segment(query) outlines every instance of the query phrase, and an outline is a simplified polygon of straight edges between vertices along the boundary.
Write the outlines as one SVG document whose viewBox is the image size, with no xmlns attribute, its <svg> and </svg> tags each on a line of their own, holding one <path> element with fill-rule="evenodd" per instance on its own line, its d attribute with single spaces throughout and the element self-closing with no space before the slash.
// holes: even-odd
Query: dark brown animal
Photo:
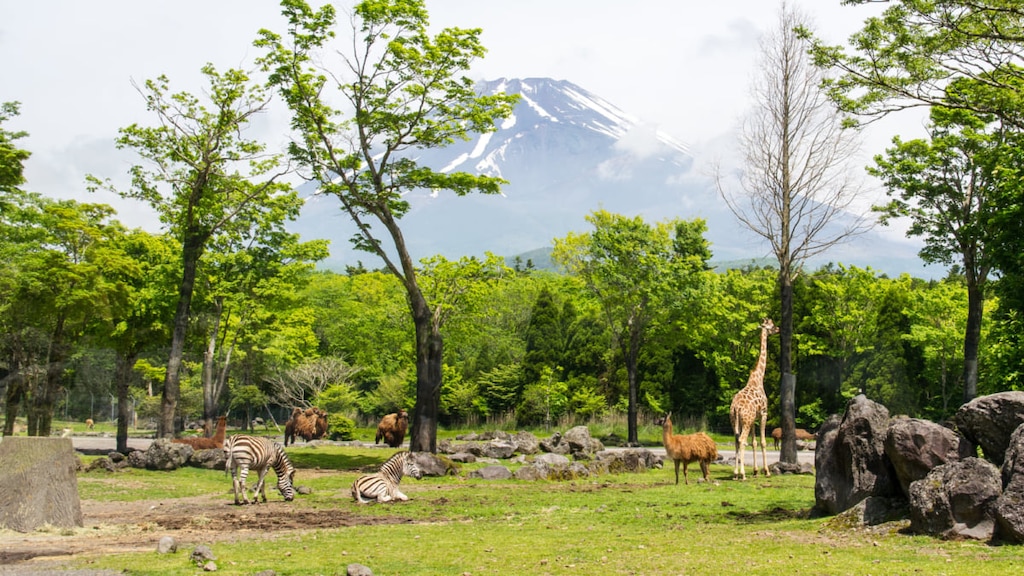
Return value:
<svg viewBox="0 0 1024 576">
<path fill-rule="evenodd" d="M 317 407 L 311 407 L 303 410 L 297 407 L 293 409 L 291 418 L 285 424 L 285 447 L 290 441 L 293 445 L 297 436 L 307 441 L 323 438 L 328 432 L 328 414 L 323 410 Z"/>
<path fill-rule="evenodd" d="M 191 445 L 194 450 L 215 449 L 224 447 L 225 436 L 226 432 L 226 416 L 219 416 L 217 422 L 216 433 L 211 437 L 199 437 L 177 438 L 172 439 L 172 442 Z"/>
<path fill-rule="evenodd" d="M 407 431 L 409 418 L 407 412 L 403 409 L 399 409 L 397 413 L 389 414 L 383 417 L 378 426 L 375 443 L 380 443 L 383 438 L 385 444 L 393 448 L 399 447 L 404 441 L 405 435 Z"/>
<path fill-rule="evenodd" d="M 811 441 L 816 439 L 816 435 L 804 429 L 797 428 L 795 431 L 797 440 Z M 781 428 L 774 428 L 771 434 L 773 440 L 775 449 L 779 449 L 782 435 L 782 431 Z"/>
<path fill-rule="evenodd" d="M 705 482 L 710 480 L 709 465 L 711 461 L 717 460 L 718 454 L 717 447 L 714 442 L 707 434 L 700 432 L 686 435 L 674 434 L 670 415 L 666 415 L 664 419 L 660 419 L 657 423 L 663 425 L 663 444 L 669 457 L 674 461 L 676 484 L 678 484 L 680 462 L 683 464 L 684 483 L 688 485 L 687 468 L 690 462 L 699 461 Z"/>
</svg>

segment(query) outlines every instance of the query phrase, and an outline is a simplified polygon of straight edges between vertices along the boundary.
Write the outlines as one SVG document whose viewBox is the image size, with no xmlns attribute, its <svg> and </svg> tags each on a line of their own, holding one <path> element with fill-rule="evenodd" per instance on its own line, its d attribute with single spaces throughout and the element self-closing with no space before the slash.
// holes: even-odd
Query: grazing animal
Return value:
<svg viewBox="0 0 1024 576">
<path fill-rule="evenodd" d="M 94 427 L 94 420 L 91 418 L 89 418 L 85 420 L 85 422 L 87 429 L 92 430 Z"/>
<path fill-rule="evenodd" d="M 268 470 L 273 467 L 277 477 L 277 488 L 286 501 L 293 501 L 295 494 L 293 483 L 295 471 L 282 446 L 267 438 L 247 435 L 235 435 L 230 438 L 225 446 L 226 458 L 225 470 L 232 475 L 235 504 L 257 504 L 261 495 L 263 503 L 268 501 L 265 492 L 265 477 Z M 251 468 L 258 473 L 258 480 L 253 490 L 253 500 L 250 502 L 246 485 L 247 474 Z M 238 501 L 241 494 L 242 502 Z"/>
<path fill-rule="evenodd" d="M 396 453 L 383 463 L 377 473 L 364 475 L 360 477 L 353 483 L 351 491 L 353 499 L 360 504 L 374 502 L 406 501 L 410 499 L 399 490 L 398 486 L 404 474 L 419 479 L 423 476 L 421 471 L 408 451 L 401 451 Z"/>
<path fill-rule="evenodd" d="M 700 432 L 686 435 L 674 434 L 670 414 L 669 414 L 655 422 L 663 426 L 663 444 L 669 457 L 675 462 L 675 482 L 678 486 L 679 468 L 681 462 L 683 466 L 684 483 L 688 485 L 687 471 L 688 465 L 695 461 L 699 462 L 704 481 L 710 481 L 709 468 L 710 462 L 718 459 L 718 452 L 716 444 L 706 433 Z"/>
<path fill-rule="evenodd" d="M 404 409 L 399 409 L 397 413 L 388 414 L 382 418 L 378 426 L 375 440 L 375 444 L 380 442 L 383 438 L 385 444 L 393 448 L 397 448 L 403 443 L 408 426 L 409 419 L 408 414 Z"/>
<path fill-rule="evenodd" d="M 810 441 L 816 439 L 815 434 L 811 433 L 804 429 L 798 428 L 794 430 L 798 440 Z M 771 435 L 773 439 L 775 450 L 779 449 L 782 435 L 782 429 L 777 427 L 773 429 Z"/>
<path fill-rule="evenodd" d="M 767 339 L 769 335 L 779 333 L 779 328 L 767 317 L 761 324 L 760 353 L 757 361 L 749 376 L 746 386 L 735 394 L 730 407 L 730 419 L 735 436 L 736 460 L 733 477 L 745 480 L 745 450 L 747 437 L 751 432 L 756 421 L 760 419 L 760 441 L 763 469 L 766 476 L 771 476 L 767 466 L 765 431 L 767 419 L 767 397 L 764 390 L 763 382 L 767 359 Z M 759 474 L 756 462 L 758 436 L 754 435 L 753 440 L 753 455 L 754 475 Z"/>
<path fill-rule="evenodd" d="M 324 438 L 328 429 L 328 416 L 327 412 L 317 407 L 310 407 L 303 410 L 295 406 L 290 419 L 285 424 L 285 446 L 289 445 L 289 439 L 293 445 L 297 436 L 307 441 Z"/>
<path fill-rule="evenodd" d="M 189 444 L 194 450 L 215 449 L 220 449 L 224 447 L 225 436 L 226 432 L 226 415 L 218 417 L 216 430 L 214 436 L 210 437 L 194 437 L 176 438 L 172 439 L 173 443 Z"/>
</svg>

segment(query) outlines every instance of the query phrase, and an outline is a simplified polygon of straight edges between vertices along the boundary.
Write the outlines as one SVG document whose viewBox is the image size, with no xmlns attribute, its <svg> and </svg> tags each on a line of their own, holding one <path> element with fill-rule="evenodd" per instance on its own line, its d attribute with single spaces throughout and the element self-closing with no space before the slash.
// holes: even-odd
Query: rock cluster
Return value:
<svg viewBox="0 0 1024 576">
<path fill-rule="evenodd" d="M 816 454 L 815 509 L 817 513 L 854 515 L 867 525 L 888 521 L 901 514 L 909 515 L 911 531 L 951 538 L 993 539 L 1024 544 L 1024 414 L 1024 392 L 1005 392 L 975 399 L 959 408 L 954 420 L 955 431 L 929 421 L 907 418 L 891 418 L 886 408 L 861 395 L 851 399 L 844 414 L 831 416 L 819 430 Z M 985 458 L 978 458 L 978 447 Z"/>
</svg>

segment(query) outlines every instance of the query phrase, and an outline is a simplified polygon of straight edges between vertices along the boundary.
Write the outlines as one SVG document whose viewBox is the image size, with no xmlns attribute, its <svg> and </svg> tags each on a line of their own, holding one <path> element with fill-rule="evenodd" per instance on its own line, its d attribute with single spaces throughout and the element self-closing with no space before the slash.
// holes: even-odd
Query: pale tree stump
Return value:
<svg viewBox="0 0 1024 576">
<path fill-rule="evenodd" d="M 77 487 L 76 472 L 78 461 L 70 438 L 24 437 L 6 437 L 0 444 L 0 527 L 21 532 L 29 532 L 43 526 L 67 528 L 84 526 Z"/>
</svg>

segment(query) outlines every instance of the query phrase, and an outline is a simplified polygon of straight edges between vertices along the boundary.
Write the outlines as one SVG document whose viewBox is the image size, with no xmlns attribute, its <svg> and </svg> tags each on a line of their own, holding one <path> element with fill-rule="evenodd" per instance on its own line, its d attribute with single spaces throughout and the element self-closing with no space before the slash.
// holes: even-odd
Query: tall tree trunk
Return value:
<svg viewBox="0 0 1024 576">
<path fill-rule="evenodd" d="M 628 345 L 624 347 L 627 372 L 628 390 L 627 422 L 628 434 L 627 442 L 629 446 L 639 446 L 638 433 L 638 362 L 643 330 L 640 322 L 634 317 L 628 321 Z"/>
<path fill-rule="evenodd" d="M 115 370 L 115 385 L 117 396 L 117 414 L 116 451 L 127 455 L 128 426 L 132 419 L 132 414 L 129 391 L 132 371 L 138 356 L 137 351 L 132 350 L 122 355 L 117 356 Z"/>
<path fill-rule="evenodd" d="M 435 328 L 431 311 L 422 295 L 412 293 L 410 297 L 416 336 L 416 403 L 410 428 L 410 452 L 436 452 L 436 442 L 442 380 L 442 364 L 443 342 L 439 329 Z"/>
<path fill-rule="evenodd" d="M 984 300 L 984 294 L 977 279 L 968 271 L 967 285 L 968 295 L 968 314 L 964 340 L 964 366 L 963 375 L 964 387 L 963 402 L 966 403 L 972 400 L 977 396 L 978 374 L 978 358 L 981 334 Z"/>
<path fill-rule="evenodd" d="M 199 258 L 201 254 L 201 242 L 191 234 L 183 248 L 183 273 L 179 291 L 179 297 L 174 319 L 171 344 L 161 403 L 161 415 L 158 422 L 157 437 L 171 438 L 175 431 L 175 416 L 177 403 L 180 396 L 180 387 L 181 369 L 190 311 L 191 300 L 193 296 Z"/>
<path fill-rule="evenodd" d="M 30 408 L 28 412 L 28 436 L 49 436 L 51 432 L 54 408 L 61 386 L 61 379 L 67 354 L 63 336 L 64 319 L 59 317 L 51 339 L 48 352 L 45 376 L 37 382 L 32 396 Z"/>
<path fill-rule="evenodd" d="M 792 363 L 791 346 L 793 334 L 793 292 L 792 275 L 787 265 L 780 274 L 780 297 L 781 306 L 780 333 L 780 351 L 779 362 L 781 375 L 780 390 L 780 416 L 782 432 L 782 438 L 780 456 L 780 462 L 792 464 L 798 463 L 796 444 L 795 423 L 795 415 L 796 411 L 795 398 L 796 378 L 792 371 Z"/>
<path fill-rule="evenodd" d="M 213 323 L 211 327 L 203 362 L 202 376 L 203 398 L 203 415 L 208 438 L 213 432 L 211 422 L 216 418 L 217 402 L 215 375 L 216 353 L 221 317 L 223 310 L 223 298 L 219 297 L 215 299 L 213 315 Z"/>
<path fill-rule="evenodd" d="M 25 401 L 28 390 L 28 382 L 25 374 L 19 366 L 12 366 L 5 394 L 5 421 L 3 431 L 3 436 L 10 436 L 14 434 L 14 426 L 22 404 Z"/>
</svg>

